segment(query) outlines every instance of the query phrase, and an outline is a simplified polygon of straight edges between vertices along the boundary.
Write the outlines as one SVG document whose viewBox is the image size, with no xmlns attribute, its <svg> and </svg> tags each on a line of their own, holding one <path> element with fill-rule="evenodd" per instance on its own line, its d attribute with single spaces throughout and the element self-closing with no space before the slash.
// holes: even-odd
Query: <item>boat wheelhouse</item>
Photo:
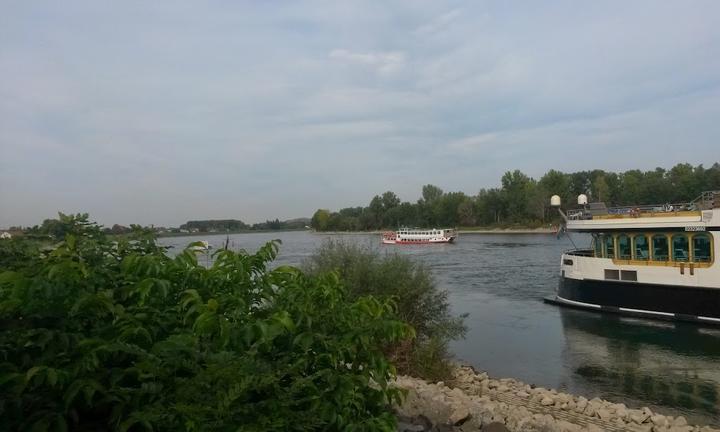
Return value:
<svg viewBox="0 0 720 432">
<path fill-rule="evenodd" d="M 453 229 L 434 229 L 402 228 L 396 231 L 384 232 L 382 236 L 382 244 L 428 244 L 451 243 L 457 238 L 457 232 Z"/>
<path fill-rule="evenodd" d="M 578 204 L 583 208 L 563 214 L 567 231 L 589 233 L 592 237 L 591 248 L 570 250 L 563 254 L 561 260 L 560 282 L 555 296 L 546 300 L 551 303 L 617 313 L 667 319 L 672 319 L 720 324 L 720 265 L 715 262 L 720 253 L 720 192 L 706 192 L 690 203 L 608 208 L 602 203 L 588 204 L 585 195 L 578 196 Z M 554 196 L 551 203 L 559 208 L 559 197 Z"/>
</svg>

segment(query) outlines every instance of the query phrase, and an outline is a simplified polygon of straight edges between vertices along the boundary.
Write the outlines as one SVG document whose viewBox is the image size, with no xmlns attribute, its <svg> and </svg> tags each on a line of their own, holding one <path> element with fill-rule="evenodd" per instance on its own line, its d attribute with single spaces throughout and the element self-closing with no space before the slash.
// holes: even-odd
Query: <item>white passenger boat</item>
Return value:
<svg viewBox="0 0 720 432">
<path fill-rule="evenodd" d="M 720 266 L 714 262 L 720 251 L 720 191 L 706 192 L 690 203 L 608 208 L 602 203 L 588 203 L 585 194 L 578 197 L 579 209 L 561 213 L 565 219 L 567 232 L 583 232 L 592 234 L 591 248 L 567 251 L 561 257 L 560 281 L 556 295 L 545 301 L 563 305 L 616 313 L 648 317 L 720 324 Z M 560 207 L 560 199 L 555 195 L 551 201 L 552 206 Z"/>
<path fill-rule="evenodd" d="M 434 229 L 402 228 L 396 231 L 383 232 L 382 239 L 382 244 L 428 244 L 451 243 L 457 238 L 457 232 L 453 229 Z"/>
</svg>

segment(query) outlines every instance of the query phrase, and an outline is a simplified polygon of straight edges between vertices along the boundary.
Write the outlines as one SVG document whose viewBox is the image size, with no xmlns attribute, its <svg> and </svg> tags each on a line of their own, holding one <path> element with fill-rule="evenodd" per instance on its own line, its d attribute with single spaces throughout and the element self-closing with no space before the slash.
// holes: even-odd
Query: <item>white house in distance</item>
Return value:
<svg viewBox="0 0 720 432">
<path fill-rule="evenodd" d="M 12 238 L 12 235 L 8 232 L 6 231 L 4 231 L 0 233 L 0 239 L 8 239 Z"/>
</svg>

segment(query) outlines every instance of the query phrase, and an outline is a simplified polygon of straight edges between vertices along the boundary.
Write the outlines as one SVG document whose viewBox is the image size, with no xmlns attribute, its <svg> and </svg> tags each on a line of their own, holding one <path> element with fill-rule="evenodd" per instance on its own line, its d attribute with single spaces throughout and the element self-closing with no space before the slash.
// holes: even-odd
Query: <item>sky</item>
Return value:
<svg viewBox="0 0 720 432">
<path fill-rule="evenodd" d="M 480 188 L 497 187 L 503 172 L 518 169 L 537 179 L 550 169 L 566 171 L 669 168 L 679 162 L 710 165 L 720 159 L 720 2 L 716 1 L 413 1 L 125 1 L 73 0 L 60 2 L 0 0 L 0 227 L 34 225 L 58 213 L 85 212 L 104 225 L 134 223 L 176 226 L 190 219 L 234 218 L 249 222 L 309 216 L 317 209 L 367 205 L 373 195 L 392 189 L 402 200 L 417 201 L 424 183 L 474 195 Z"/>
</svg>

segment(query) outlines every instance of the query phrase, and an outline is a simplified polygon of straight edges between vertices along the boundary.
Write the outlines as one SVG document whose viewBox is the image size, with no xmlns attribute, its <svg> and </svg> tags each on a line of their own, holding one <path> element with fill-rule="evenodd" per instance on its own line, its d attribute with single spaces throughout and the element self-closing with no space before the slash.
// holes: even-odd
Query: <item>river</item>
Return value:
<svg viewBox="0 0 720 432">
<path fill-rule="evenodd" d="M 499 378 L 511 377 L 530 383 L 592 398 L 596 396 L 633 407 L 647 406 L 664 413 L 685 416 L 691 423 L 720 425 L 720 327 L 701 327 L 696 324 L 662 322 L 567 309 L 543 303 L 542 298 L 553 293 L 558 282 L 560 253 L 573 247 L 571 240 L 581 247 L 589 245 L 589 237 L 574 234 L 571 238 L 532 234 L 463 234 L 454 245 L 381 245 L 377 234 L 324 235 L 306 232 L 236 234 L 229 237 L 231 248 L 253 251 L 266 242 L 276 238 L 282 241 L 277 264 L 298 265 L 329 237 L 406 255 L 423 262 L 431 268 L 438 285 L 447 291 L 455 314 L 468 314 L 466 339 L 452 343 L 452 350 L 458 359 Z M 225 234 L 203 237 L 178 237 L 161 239 L 161 243 L 180 249 L 192 241 L 206 240 L 216 249 L 226 241 Z"/>
</svg>

